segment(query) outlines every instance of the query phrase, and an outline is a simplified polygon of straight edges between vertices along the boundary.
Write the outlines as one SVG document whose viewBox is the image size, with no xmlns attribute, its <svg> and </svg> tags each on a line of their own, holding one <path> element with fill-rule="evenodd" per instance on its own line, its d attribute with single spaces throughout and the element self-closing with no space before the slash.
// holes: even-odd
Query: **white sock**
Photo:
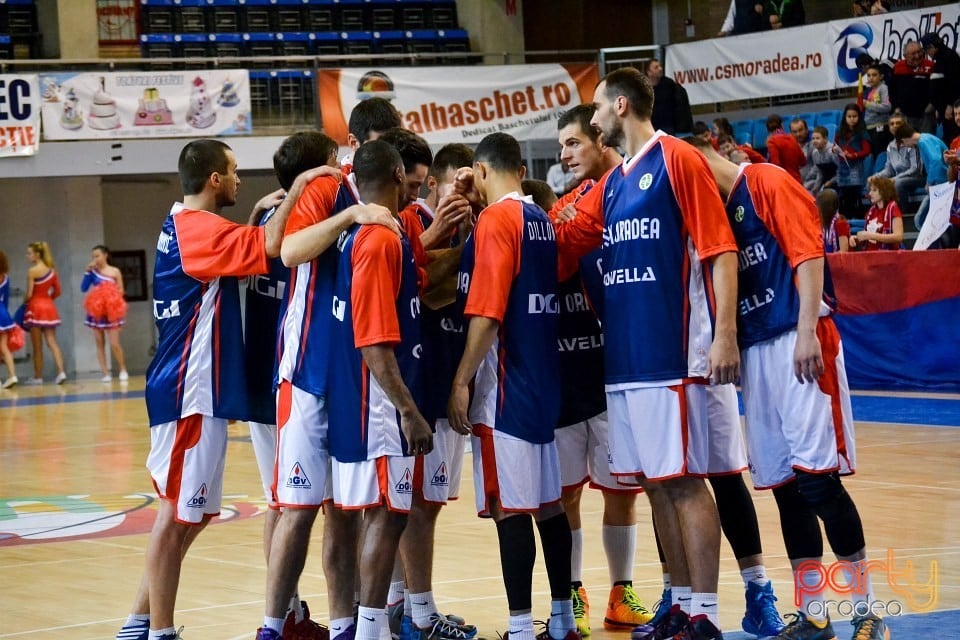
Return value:
<svg viewBox="0 0 960 640">
<path fill-rule="evenodd" d="M 811 591 L 823 580 L 823 573 L 819 570 L 803 570 L 798 574 L 795 570 L 795 589 L 799 589 L 800 611 L 804 613 L 807 618 L 818 623 L 824 623 L 828 618 L 824 601 L 824 594 L 822 588 L 819 592 Z"/>
<path fill-rule="evenodd" d="M 671 590 L 672 596 L 672 604 L 676 605 L 680 605 L 682 611 L 683 611 L 689 615 L 692 598 L 692 588 L 689 586 L 673 586 Z"/>
<path fill-rule="evenodd" d="M 408 589 L 403 589 L 403 616 L 412 618 L 412 607 L 410 599 L 410 594 Z"/>
<path fill-rule="evenodd" d="M 420 628 L 429 628 L 431 623 L 430 619 L 431 615 L 437 613 L 437 608 L 432 591 L 418 594 L 410 594 L 409 598 L 412 608 L 412 618 L 415 625 Z"/>
<path fill-rule="evenodd" d="M 669 572 L 664 572 L 662 575 L 663 584 L 665 590 L 671 590 L 671 576 Z"/>
<path fill-rule="evenodd" d="M 331 640 L 333 640 L 339 635 L 347 630 L 350 626 L 354 625 L 354 621 L 352 617 L 346 617 L 335 619 L 330 621 L 330 634 Z"/>
<path fill-rule="evenodd" d="M 264 628 L 268 628 L 280 634 L 284 626 L 285 618 L 273 618 L 264 616 L 262 627 Z"/>
<path fill-rule="evenodd" d="M 562 640 L 566 636 L 568 632 L 574 629 L 576 624 L 574 617 L 572 600 L 568 598 L 560 600 L 551 600 L 551 615 L 548 624 L 548 630 L 550 637 L 556 640 Z"/>
<path fill-rule="evenodd" d="M 164 629 L 156 630 L 151 629 L 149 632 L 149 640 L 161 640 L 162 636 L 176 634 L 176 629 L 172 626 Z"/>
<path fill-rule="evenodd" d="M 535 640 L 535 635 L 534 631 L 532 614 L 529 612 L 522 614 L 509 616 L 509 632 L 511 640 Z"/>
<path fill-rule="evenodd" d="M 288 613 L 293 610 L 295 617 L 295 623 L 299 623 L 306 617 L 298 591 L 295 592 L 289 604 Z"/>
<path fill-rule="evenodd" d="M 358 610 L 358 614 L 356 636 L 356 640 L 380 640 L 380 630 L 382 625 L 383 611 L 382 609 L 360 606 Z"/>
<path fill-rule="evenodd" d="M 637 525 L 619 526 L 603 525 L 602 530 L 603 547 L 607 557 L 608 569 L 611 584 L 633 580 L 633 568 L 636 549 Z"/>
<path fill-rule="evenodd" d="M 123 626 L 134 626 L 136 623 L 149 622 L 150 618 L 149 612 L 148 614 L 129 614 Z"/>
<path fill-rule="evenodd" d="M 404 599 L 405 583 L 404 581 L 395 581 L 390 583 L 390 586 L 387 598 L 387 602 L 388 606 L 393 606 L 399 603 Z"/>
<path fill-rule="evenodd" d="M 383 615 L 380 627 L 380 640 L 392 640 L 392 635 L 391 630 L 389 624 L 389 610 L 385 607 L 383 611 Z"/>
<path fill-rule="evenodd" d="M 699 615 L 705 615 L 718 629 L 720 624 L 718 612 L 718 597 L 717 593 L 691 593 L 691 599 L 690 610 L 689 614 L 691 618 Z"/>
<path fill-rule="evenodd" d="M 871 613 L 870 605 L 874 597 L 867 558 L 857 560 L 848 560 L 852 566 L 852 570 L 845 570 L 844 573 L 847 578 L 847 583 L 850 588 L 850 595 L 853 605 L 853 616 L 862 616 Z"/>
<path fill-rule="evenodd" d="M 583 533 L 582 528 L 571 531 L 572 542 L 571 557 L 571 582 L 582 582 L 582 567 L 583 545 Z"/>
<path fill-rule="evenodd" d="M 769 581 L 765 569 L 764 565 L 757 565 L 743 569 L 740 571 L 745 587 L 748 586 L 751 581 L 762 587 L 766 585 Z"/>
</svg>

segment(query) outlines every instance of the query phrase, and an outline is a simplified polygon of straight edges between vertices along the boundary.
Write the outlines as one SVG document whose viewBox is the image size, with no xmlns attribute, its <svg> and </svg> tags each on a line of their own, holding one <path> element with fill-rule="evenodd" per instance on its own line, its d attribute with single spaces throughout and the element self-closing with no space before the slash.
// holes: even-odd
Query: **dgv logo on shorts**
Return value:
<svg viewBox="0 0 960 640">
<path fill-rule="evenodd" d="M 431 482 L 431 486 L 448 486 L 448 477 L 445 463 L 441 463 L 433 475 Z"/>
<path fill-rule="evenodd" d="M 405 470 L 403 476 L 400 481 L 395 484 L 395 489 L 398 493 L 405 494 L 412 494 L 412 474 L 408 466 Z"/>
<path fill-rule="evenodd" d="M 296 462 L 288 475 L 285 485 L 288 488 L 297 488 L 308 489 L 312 487 L 311 483 L 306 475 L 303 471 L 299 462 Z"/>
<path fill-rule="evenodd" d="M 205 482 L 192 497 L 186 502 L 186 507 L 191 508 L 204 508 L 207 500 L 205 496 L 207 491 Z"/>
</svg>

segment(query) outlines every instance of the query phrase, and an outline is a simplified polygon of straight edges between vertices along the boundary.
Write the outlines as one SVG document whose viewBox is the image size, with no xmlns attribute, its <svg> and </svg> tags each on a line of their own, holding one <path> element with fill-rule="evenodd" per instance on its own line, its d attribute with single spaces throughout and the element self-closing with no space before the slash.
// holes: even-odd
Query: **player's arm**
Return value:
<svg viewBox="0 0 960 640">
<path fill-rule="evenodd" d="M 279 189 L 262 197 L 254 206 L 248 219 L 248 224 L 252 226 L 258 225 L 264 214 L 273 208 L 281 205 L 285 195 L 284 189 Z"/>
<path fill-rule="evenodd" d="M 280 256 L 285 266 L 292 267 L 308 262 L 320 255 L 336 242 L 341 234 L 355 224 L 376 224 L 386 227 L 400 236 L 400 226 L 388 209 L 375 203 L 351 206 L 334 216 L 295 232 L 283 239 Z"/>
<path fill-rule="evenodd" d="M 737 341 L 736 321 L 738 260 L 736 252 L 731 251 L 718 254 L 712 258 L 712 277 L 716 305 L 715 316 L 715 332 L 708 356 L 708 376 L 717 384 L 733 383 L 739 378 L 739 352 Z"/>
<path fill-rule="evenodd" d="M 340 174 L 338 169 L 324 165 L 304 172 L 297 176 L 287 196 L 282 198 L 282 192 L 275 192 L 267 196 L 259 202 L 255 208 L 254 213 L 259 208 L 275 201 L 277 207 L 277 211 L 264 227 L 266 235 L 266 249 L 268 258 L 274 258 L 280 256 L 285 231 L 289 217 L 305 188 L 314 180 L 322 176 L 333 176 L 339 180 Z M 272 198 L 279 193 L 280 199 Z"/>
<path fill-rule="evenodd" d="M 806 260 L 796 267 L 797 284 L 800 304 L 797 329 L 798 335 L 794 353 L 794 361 L 795 375 L 800 383 L 816 381 L 824 371 L 824 366 L 820 342 L 816 334 L 822 296 L 824 272 L 824 257 Z"/>
<path fill-rule="evenodd" d="M 379 344 L 360 348 L 362 356 L 371 373 L 401 416 L 401 429 L 408 445 L 408 454 L 413 455 L 424 455 L 430 453 L 433 447 L 432 431 L 415 404 L 414 400 L 402 378 L 393 346 L 388 344 Z"/>
<path fill-rule="evenodd" d="M 469 320 L 465 350 L 455 374 L 447 407 L 448 418 L 451 428 L 458 433 L 464 435 L 471 433 L 472 426 L 469 421 L 468 413 L 470 398 L 469 386 L 486 355 L 496 339 L 500 325 L 499 321 L 493 318 L 475 316 Z"/>
</svg>

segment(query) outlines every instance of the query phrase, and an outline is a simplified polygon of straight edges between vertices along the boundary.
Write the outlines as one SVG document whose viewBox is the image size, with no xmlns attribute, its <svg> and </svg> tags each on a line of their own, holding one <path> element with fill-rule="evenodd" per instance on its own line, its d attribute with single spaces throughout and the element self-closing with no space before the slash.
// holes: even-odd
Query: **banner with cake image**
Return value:
<svg viewBox="0 0 960 640">
<path fill-rule="evenodd" d="M 251 133 L 251 116 L 248 71 L 231 69 L 159 72 L 81 73 L 56 73 L 40 75 L 43 140 L 69 140 L 247 135 Z"/>
</svg>

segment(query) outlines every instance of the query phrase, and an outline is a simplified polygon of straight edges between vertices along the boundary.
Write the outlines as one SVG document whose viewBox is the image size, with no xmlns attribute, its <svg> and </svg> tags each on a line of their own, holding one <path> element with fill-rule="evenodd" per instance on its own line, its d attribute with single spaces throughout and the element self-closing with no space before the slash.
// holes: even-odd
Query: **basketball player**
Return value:
<svg viewBox="0 0 960 640">
<path fill-rule="evenodd" d="M 351 150 L 349 154 L 341 160 L 340 165 L 344 172 L 349 174 L 352 170 L 353 155 L 359 147 L 366 142 L 378 139 L 382 133 L 392 128 L 402 127 L 402 119 L 397 109 L 389 100 L 378 97 L 373 97 L 361 101 L 352 109 L 349 117 L 347 143 Z"/>
</svg>

